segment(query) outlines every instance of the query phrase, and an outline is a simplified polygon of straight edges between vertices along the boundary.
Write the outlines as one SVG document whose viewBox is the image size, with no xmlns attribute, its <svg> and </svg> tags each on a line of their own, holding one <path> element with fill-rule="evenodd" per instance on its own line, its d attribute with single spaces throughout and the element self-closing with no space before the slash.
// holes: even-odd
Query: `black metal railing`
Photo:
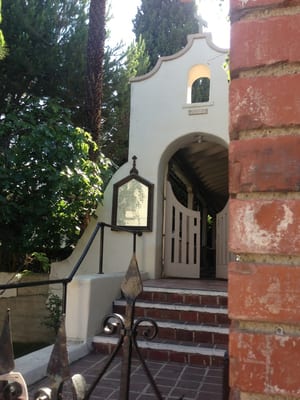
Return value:
<svg viewBox="0 0 300 400">
<path fill-rule="evenodd" d="M 62 284 L 62 312 L 65 313 L 66 311 L 67 285 L 71 282 L 78 271 L 82 263 L 87 255 L 90 248 L 98 234 L 100 230 L 99 266 L 98 273 L 103 274 L 104 246 L 104 234 L 105 228 L 109 228 L 115 231 L 125 232 L 129 233 L 133 235 L 133 252 L 137 251 L 136 250 L 136 236 L 142 235 L 140 232 L 129 229 L 108 224 L 103 222 L 99 222 L 96 226 L 83 251 L 81 255 L 68 276 L 64 278 L 58 279 L 53 279 L 38 281 L 19 282 L 15 282 L 4 284 L 0 284 L 0 292 L 9 289 L 15 289 L 27 287 L 41 286 L 45 285 L 54 284 Z"/>
</svg>

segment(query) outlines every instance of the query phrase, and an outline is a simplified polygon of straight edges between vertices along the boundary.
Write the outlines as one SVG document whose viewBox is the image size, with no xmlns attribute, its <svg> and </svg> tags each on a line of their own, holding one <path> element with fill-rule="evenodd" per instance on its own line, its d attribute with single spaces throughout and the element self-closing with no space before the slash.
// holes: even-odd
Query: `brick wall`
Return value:
<svg viewBox="0 0 300 400">
<path fill-rule="evenodd" d="M 231 398 L 247 400 L 287 399 L 300 398 L 300 0 L 231 0 L 231 40 L 230 67 L 232 80 L 230 86 L 230 134 L 231 140 L 229 152 L 230 186 L 230 250 L 238 255 L 237 260 L 229 265 L 229 314 L 232 321 L 230 340 L 230 374 Z"/>
</svg>

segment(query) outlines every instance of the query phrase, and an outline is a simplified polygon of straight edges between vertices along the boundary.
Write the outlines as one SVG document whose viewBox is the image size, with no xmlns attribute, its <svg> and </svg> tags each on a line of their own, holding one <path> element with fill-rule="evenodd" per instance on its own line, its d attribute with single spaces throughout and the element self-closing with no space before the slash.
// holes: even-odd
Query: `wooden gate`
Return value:
<svg viewBox="0 0 300 400">
<path fill-rule="evenodd" d="M 200 232 L 201 228 L 200 223 L 200 212 L 189 209 L 183 206 L 176 198 L 172 190 L 171 184 L 167 181 L 166 206 L 165 245 L 164 274 L 167 277 L 200 278 Z"/>
<path fill-rule="evenodd" d="M 217 214 L 216 221 L 216 278 L 227 279 L 228 269 L 228 264 L 230 257 L 228 249 L 228 202 L 223 210 Z"/>
</svg>

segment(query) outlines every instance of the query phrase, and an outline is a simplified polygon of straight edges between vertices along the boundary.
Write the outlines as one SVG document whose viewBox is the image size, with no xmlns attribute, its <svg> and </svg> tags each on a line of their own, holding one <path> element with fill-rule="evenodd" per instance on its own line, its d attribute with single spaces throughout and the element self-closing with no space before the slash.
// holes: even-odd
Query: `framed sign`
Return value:
<svg viewBox="0 0 300 400">
<path fill-rule="evenodd" d="M 135 156 L 133 167 L 129 175 L 115 184 L 113 190 L 112 226 L 113 225 L 139 231 L 151 231 L 152 229 L 153 192 L 153 184 L 152 184 L 138 175 L 138 172 L 135 167 L 135 162 L 136 158 Z"/>
</svg>

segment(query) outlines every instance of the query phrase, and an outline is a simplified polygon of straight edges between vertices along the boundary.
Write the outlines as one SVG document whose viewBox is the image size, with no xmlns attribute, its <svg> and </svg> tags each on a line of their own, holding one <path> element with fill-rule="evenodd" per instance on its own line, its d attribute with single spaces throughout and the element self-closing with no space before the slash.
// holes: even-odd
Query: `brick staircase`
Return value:
<svg viewBox="0 0 300 400">
<path fill-rule="evenodd" d="M 177 285 L 166 285 L 167 281 L 163 280 L 160 288 L 155 280 L 155 285 L 151 285 L 151 281 L 145 281 L 144 290 L 137 300 L 135 308 L 135 318 L 146 317 L 154 319 L 158 326 L 158 333 L 154 340 L 146 340 L 138 335 L 138 344 L 145 359 L 152 360 L 180 362 L 193 365 L 214 366 L 223 365 L 224 353 L 228 346 L 229 321 L 227 313 L 227 290 L 225 284 L 220 288 L 211 289 L 202 284 L 200 288 L 190 287 L 186 284 L 184 289 L 172 286 Z M 93 338 L 93 347 L 96 352 L 111 353 L 117 341 L 117 337 L 102 333 Z M 123 315 L 125 314 L 125 302 L 122 298 L 113 302 L 113 312 Z"/>
</svg>

